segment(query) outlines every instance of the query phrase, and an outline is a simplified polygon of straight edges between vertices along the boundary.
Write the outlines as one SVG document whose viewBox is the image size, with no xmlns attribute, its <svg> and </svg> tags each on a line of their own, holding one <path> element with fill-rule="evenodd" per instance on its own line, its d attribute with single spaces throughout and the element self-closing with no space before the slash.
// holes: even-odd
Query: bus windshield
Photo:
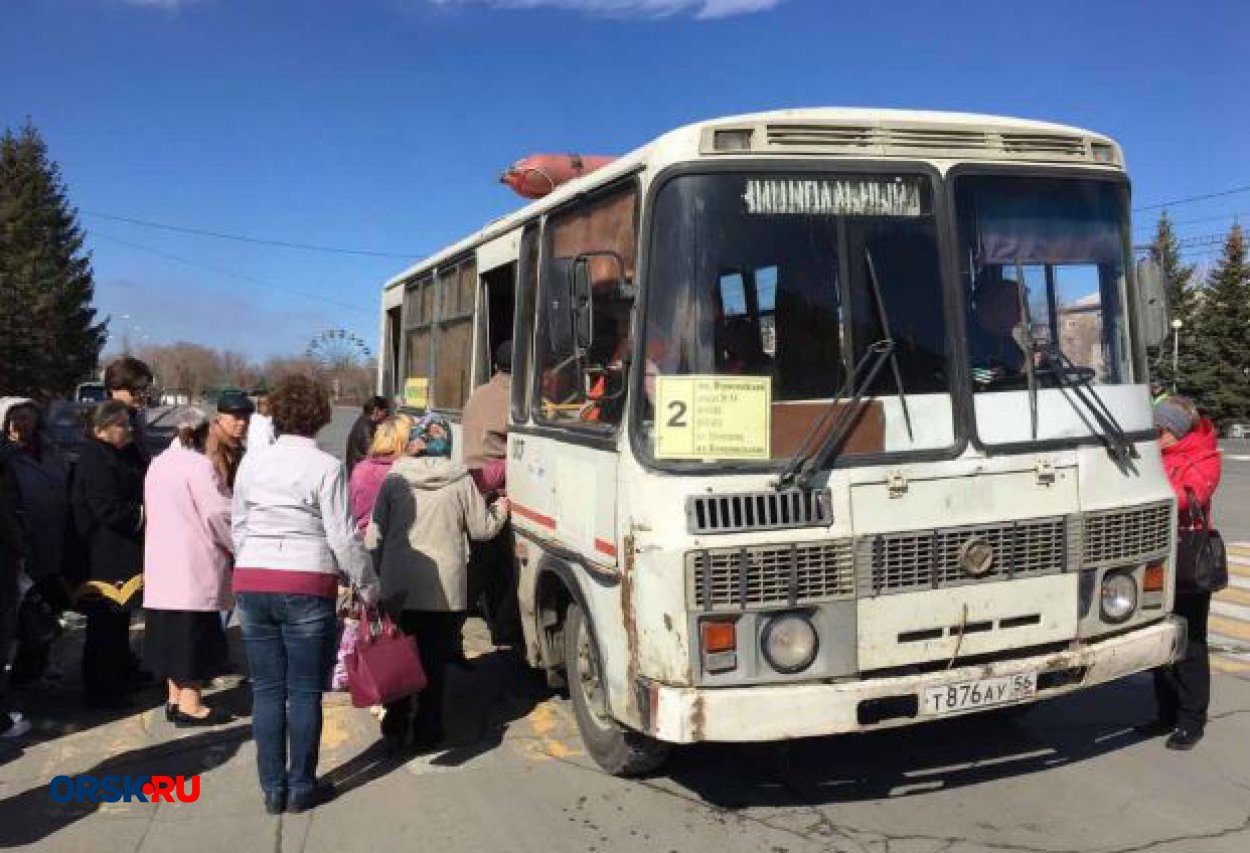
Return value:
<svg viewBox="0 0 1250 853">
<path fill-rule="evenodd" d="M 869 348 L 883 340 L 885 315 L 898 369 L 880 370 L 866 396 L 872 398 L 840 456 L 949 447 L 954 441 L 937 231 L 931 178 L 921 174 L 764 173 L 691 174 L 669 180 L 655 199 L 643 349 L 644 391 L 640 414 L 644 439 L 656 459 L 735 460 L 779 460 L 792 455 Z M 734 448 L 734 442 L 711 439 L 675 456 L 664 451 L 660 433 L 689 421 L 656 412 L 663 385 L 672 377 L 749 379 L 750 399 L 734 396 L 734 405 L 756 409 L 769 434 L 755 449 Z M 716 405 L 703 412 L 715 433 Z M 898 384 L 902 385 L 907 406 L 900 405 Z"/>
<path fill-rule="evenodd" d="M 1127 264 L 1127 200 L 1123 186 L 1107 181 L 1041 177 L 971 176 L 955 180 L 960 240 L 960 265 L 967 309 L 968 353 L 974 389 L 979 393 L 1026 389 L 1031 362 L 1034 387 L 1057 388 L 1065 372 L 1101 385 L 1131 382 L 1124 287 Z"/>
</svg>

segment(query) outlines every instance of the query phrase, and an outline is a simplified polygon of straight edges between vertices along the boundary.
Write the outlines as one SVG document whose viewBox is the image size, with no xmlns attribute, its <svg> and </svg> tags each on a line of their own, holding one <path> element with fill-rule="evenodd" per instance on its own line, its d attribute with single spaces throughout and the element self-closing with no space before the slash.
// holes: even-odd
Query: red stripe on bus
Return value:
<svg viewBox="0 0 1250 853">
<path fill-rule="evenodd" d="M 614 544 L 605 540 L 596 538 L 594 544 L 596 550 L 608 556 L 615 557 L 617 553 L 617 550 Z"/>
<path fill-rule="evenodd" d="M 554 530 L 556 526 L 554 519 L 530 509 L 514 501 L 512 504 L 512 511 L 524 518 Z"/>
</svg>

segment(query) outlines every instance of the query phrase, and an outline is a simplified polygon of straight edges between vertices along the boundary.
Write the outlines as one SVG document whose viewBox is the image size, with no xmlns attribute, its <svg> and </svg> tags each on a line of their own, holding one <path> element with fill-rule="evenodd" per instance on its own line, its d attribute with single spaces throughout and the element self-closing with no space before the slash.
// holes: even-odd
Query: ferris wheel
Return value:
<svg viewBox="0 0 1250 853">
<path fill-rule="evenodd" d="M 372 358 L 372 352 L 364 340 L 354 333 L 341 328 L 326 330 L 312 339 L 305 350 L 305 356 L 316 361 L 328 369 L 351 367 L 363 365 Z"/>
</svg>

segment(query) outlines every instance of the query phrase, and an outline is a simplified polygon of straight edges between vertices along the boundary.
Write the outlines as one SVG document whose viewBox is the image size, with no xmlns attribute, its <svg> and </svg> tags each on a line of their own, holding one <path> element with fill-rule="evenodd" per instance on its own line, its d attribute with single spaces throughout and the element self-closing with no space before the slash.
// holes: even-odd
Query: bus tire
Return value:
<svg viewBox="0 0 1250 853">
<path fill-rule="evenodd" d="M 644 775 L 660 767 L 669 755 L 669 745 L 622 726 L 611 718 L 607 710 L 606 692 L 599 671 L 597 642 L 592 627 L 576 603 L 568 608 L 564 627 L 565 655 L 569 693 L 581 738 L 590 755 L 602 769 L 614 776 L 629 777 Z"/>
</svg>

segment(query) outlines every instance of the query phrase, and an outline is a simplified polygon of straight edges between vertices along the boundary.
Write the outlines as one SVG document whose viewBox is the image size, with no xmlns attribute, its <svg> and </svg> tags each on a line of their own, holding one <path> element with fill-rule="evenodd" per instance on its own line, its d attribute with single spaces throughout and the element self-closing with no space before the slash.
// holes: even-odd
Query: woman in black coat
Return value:
<svg viewBox="0 0 1250 853">
<path fill-rule="evenodd" d="M 129 646 L 130 608 L 140 602 L 136 593 L 143 574 L 143 470 L 133 454 L 126 451 L 134 438 L 127 405 L 114 399 L 98 405 L 93 414 L 91 436 L 81 451 L 71 489 L 71 503 L 76 528 L 86 547 L 88 583 L 79 599 L 87 620 L 82 663 L 85 698 L 89 707 L 126 708 L 135 670 Z"/>
</svg>

